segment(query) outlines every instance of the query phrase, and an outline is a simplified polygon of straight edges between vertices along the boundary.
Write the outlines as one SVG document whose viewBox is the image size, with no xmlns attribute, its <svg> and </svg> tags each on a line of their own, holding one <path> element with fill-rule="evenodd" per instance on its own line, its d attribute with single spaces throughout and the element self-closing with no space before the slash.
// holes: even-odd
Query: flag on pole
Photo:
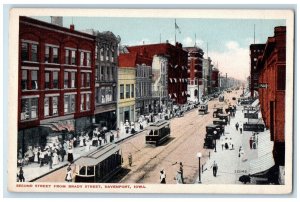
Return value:
<svg viewBox="0 0 300 202">
<path fill-rule="evenodd" d="M 178 31 L 181 35 L 181 31 L 179 27 L 176 22 L 176 19 L 175 22 L 175 30 L 179 30 Z"/>
</svg>

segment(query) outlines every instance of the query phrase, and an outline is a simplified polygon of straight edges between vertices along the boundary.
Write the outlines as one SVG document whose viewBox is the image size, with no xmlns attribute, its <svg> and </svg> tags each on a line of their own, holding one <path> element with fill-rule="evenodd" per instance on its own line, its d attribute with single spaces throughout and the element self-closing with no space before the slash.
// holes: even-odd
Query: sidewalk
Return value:
<svg viewBox="0 0 300 202">
<path fill-rule="evenodd" d="M 250 149 L 249 139 L 252 135 L 252 131 L 243 131 L 241 135 L 239 130 L 238 132 L 235 127 L 236 122 L 243 123 L 248 121 L 244 118 L 244 114 L 242 112 L 242 106 L 237 106 L 237 109 L 235 117 L 231 117 L 230 121 L 230 125 L 225 126 L 225 134 L 217 142 L 217 153 L 212 150 L 210 152 L 211 154 L 210 159 L 207 159 L 203 166 L 203 170 L 201 174 L 201 182 L 204 184 L 243 184 L 239 180 L 240 175 L 249 175 L 250 161 L 257 158 L 257 149 Z M 231 137 L 231 142 L 234 146 L 233 150 L 227 149 L 229 150 L 222 149 L 222 141 L 225 141 L 225 137 L 229 141 Z M 215 178 L 213 175 L 213 171 L 212 167 L 214 160 L 218 166 L 217 175 Z M 241 145 L 245 153 L 239 157 L 239 149 Z M 195 183 L 198 183 L 199 176 L 197 176 Z"/>
<path fill-rule="evenodd" d="M 25 179 L 26 182 L 30 181 L 34 181 L 40 178 L 61 168 L 68 165 L 69 163 L 67 160 L 67 154 L 64 161 L 62 162 L 59 161 L 57 165 L 52 165 L 52 169 L 49 168 L 49 165 L 45 165 L 41 167 L 39 163 L 33 163 L 23 166 L 23 168 Z M 119 138 L 115 138 L 117 137 L 117 131 L 113 130 L 105 134 L 105 137 L 108 143 L 110 140 L 110 136 L 113 132 L 114 138 L 114 143 L 119 143 L 125 140 L 126 139 L 136 135 L 145 130 L 148 125 L 149 125 L 145 119 L 142 123 L 143 127 L 143 130 L 140 130 L 140 125 L 137 121 L 135 124 L 135 128 L 136 132 L 133 134 L 129 133 L 131 132 L 127 133 L 126 134 L 125 127 L 120 129 L 119 134 Z M 90 146 L 90 151 L 86 151 L 86 147 L 84 146 L 82 147 L 78 146 L 73 149 L 73 153 L 74 161 L 75 161 L 80 157 L 86 155 L 92 151 L 93 151 L 99 148 L 100 147 Z M 160 119 L 155 117 L 155 121 L 159 121 Z M 17 173 L 19 170 L 19 168 L 17 168 Z M 105 145 L 104 143 L 102 146 Z"/>
</svg>

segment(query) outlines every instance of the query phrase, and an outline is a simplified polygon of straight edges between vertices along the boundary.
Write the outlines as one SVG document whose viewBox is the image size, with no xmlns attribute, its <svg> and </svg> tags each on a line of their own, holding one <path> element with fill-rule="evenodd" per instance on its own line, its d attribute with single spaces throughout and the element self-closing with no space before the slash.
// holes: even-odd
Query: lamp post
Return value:
<svg viewBox="0 0 300 202">
<path fill-rule="evenodd" d="M 217 131 L 215 129 L 213 133 L 214 133 L 215 147 L 214 153 L 215 152 L 217 152 L 216 147 L 216 141 L 217 137 L 216 139 Z"/>
<path fill-rule="evenodd" d="M 201 183 L 201 160 L 202 154 L 203 153 L 199 152 L 198 151 L 197 156 L 199 160 L 199 178 L 198 183 Z"/>
</svg>

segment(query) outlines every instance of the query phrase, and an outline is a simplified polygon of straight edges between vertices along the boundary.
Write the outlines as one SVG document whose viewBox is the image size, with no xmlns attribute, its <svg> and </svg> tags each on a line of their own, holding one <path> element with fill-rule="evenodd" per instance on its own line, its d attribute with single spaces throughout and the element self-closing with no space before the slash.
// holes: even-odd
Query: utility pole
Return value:
<svg viewBox="0 0 300 202">
<path fill-rule="evenodd" d="M 226 90 L 228 88 L 227 77 L 227 72 L 226 75 L 226 85 L 225 83 Z"/>
</svg>

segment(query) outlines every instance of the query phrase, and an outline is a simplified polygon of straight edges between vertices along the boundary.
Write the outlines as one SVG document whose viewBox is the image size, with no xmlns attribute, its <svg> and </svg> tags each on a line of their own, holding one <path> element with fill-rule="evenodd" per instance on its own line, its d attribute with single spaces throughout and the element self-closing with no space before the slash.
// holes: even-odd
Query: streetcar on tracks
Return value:
<svg viewBox="0 0 300 202">
<path fill-rule="evenodd" d="M 106 182 L 119 172 L 123 168 L 121 167 L 122 161 L 122 156 L 120 152 L 120 148 L 118 144 L 108 143 L 106 146 L 101 147 L 85 156 L 82 156 L 74 162 L 75 166 L 75 182 L 84 183 L 93 183 Z"/>
<path fill-rule="evenodd" d="M 156 146 L 160 145 L 162 143 L 167 140 L 170 136 L 171 130 L 169 121 L 160 121 L 150 125 L 147 129 L 148 129 L 148 132 L 146 136 L 145 135 L 145 140 L 146 144 L 152 144 Z"/>
</svg>

